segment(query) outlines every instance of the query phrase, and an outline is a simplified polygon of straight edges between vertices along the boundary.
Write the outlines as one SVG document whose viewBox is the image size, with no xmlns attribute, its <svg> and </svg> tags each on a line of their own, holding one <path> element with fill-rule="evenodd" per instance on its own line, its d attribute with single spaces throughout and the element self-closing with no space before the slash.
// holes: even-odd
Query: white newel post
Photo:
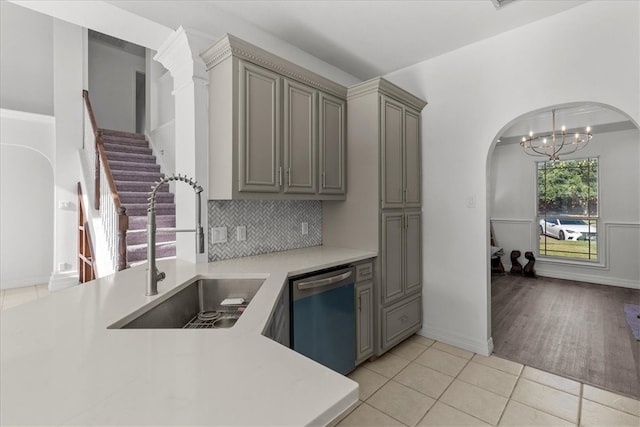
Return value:
<svg viewBox="0 0 640 427">
<path fill-rule="evenodd" d="M 207 213 L 208 185 L 208 84 L 206 68 L 199 54 L 214 41 L 209 37 L 180 27 L 162 44 L 154 58 L 169 71 L 173 79 L 175 111 L 175 172 L 195 178 L 204 190 L 202 194 L 202 225 L 205 231 L 205 254 L 196 253 L 196 241 L 194 233 L 177 233 L 177 258 L 193 262 L 207 262 L 208 217 Z M 175 185 L 176 207 L 176 228 L 193 228 L 195 224 L 195 196 L 192 187 L 178 183 Z"/>
</svg>

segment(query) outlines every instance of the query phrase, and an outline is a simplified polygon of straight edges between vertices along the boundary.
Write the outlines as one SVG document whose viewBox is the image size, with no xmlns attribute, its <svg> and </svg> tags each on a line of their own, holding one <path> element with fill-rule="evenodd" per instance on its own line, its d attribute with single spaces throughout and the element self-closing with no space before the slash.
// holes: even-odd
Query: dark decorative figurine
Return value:
<svg viewBox="0 0 640 427">
<path fill-rule="evenodd" d="M 510 274 L 517 275 L 522 275 L 523 273 L 523 268 L 518 259 L 521 255 L 521 252 L 517 250 L 513 250 L 510 255 L 511 262 L 512 268 L 511 266 Z"/>
<path fill-rule="evenodd" d="M 537 277 L 534 270 L 535 258 L 533 253 L 529 251 L 524 253 L 524 255 L 528 262 L 525 266 L 523 272 L 524 276 L 529 277 L 533 277 L 533 278 Z"/>
</svg>

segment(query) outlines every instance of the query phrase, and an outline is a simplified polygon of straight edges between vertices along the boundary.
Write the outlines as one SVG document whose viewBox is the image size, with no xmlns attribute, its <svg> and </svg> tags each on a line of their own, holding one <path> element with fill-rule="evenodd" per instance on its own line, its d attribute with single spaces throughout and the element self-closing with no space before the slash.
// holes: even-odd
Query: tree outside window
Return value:
<svg viewBox="0 0 640 427">
<path fill-rule="evenodd" d="M 597 247 L 598 241 L 598 158 L 586 158 L 582 159 L 537 163 L 537 206 L 540 237 L 539 254 L 543 256 L 582 260 L 597 261 L 598 257 Z"/>
</svg>

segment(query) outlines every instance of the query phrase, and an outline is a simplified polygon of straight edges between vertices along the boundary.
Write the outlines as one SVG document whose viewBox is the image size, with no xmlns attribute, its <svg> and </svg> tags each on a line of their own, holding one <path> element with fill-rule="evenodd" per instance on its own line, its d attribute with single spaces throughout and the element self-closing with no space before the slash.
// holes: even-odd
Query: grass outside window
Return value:
<svg viewBox="0 0 640 427">
<path fill-rule="evenodd" d="M 539 244 L 540 253 L 546 256 L 571 258 L 575 259 L 584 260 L 597 261 L 598 257 L 597 250 L 597 241 L 568 241 L 566 240 L 562 241 L 546 236 L 540 236 L 540 246 Z"/>
</svg>

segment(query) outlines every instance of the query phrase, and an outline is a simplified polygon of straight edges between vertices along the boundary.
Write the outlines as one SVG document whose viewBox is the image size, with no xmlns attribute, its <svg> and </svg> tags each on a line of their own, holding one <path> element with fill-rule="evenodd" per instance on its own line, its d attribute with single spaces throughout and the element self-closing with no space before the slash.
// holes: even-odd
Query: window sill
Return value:
<svg viewBox="0 0 640 427">
<path fill-rule="evenodd" d="M 598 269 L 607 269 L 606 264 L 602 260 L 596 261 L 583 261 L 571 259 L 564 259 L 552 257 L 546 257 L 538 254 L 536 261 L 542 264 L 565 265 L 580 267 Z"/>
</svg>

